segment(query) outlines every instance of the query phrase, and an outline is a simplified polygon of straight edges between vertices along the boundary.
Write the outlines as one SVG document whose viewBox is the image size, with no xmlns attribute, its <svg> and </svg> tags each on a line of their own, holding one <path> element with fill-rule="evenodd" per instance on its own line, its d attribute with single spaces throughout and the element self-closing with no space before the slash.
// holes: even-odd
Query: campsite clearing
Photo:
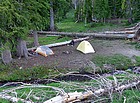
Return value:
<svg viewBox="0 0 140 103">
<path fill-rule="evenodd" d="M 95 53 L 84 54 L 76 50 L 76 49 L 80 42 L 78 42 L 73 46 L 68 46 L 68 45 L 51 48 L 55 54 L 50 56 L 44 57 L 40 55 L 38 55 L 27 60 L 23 58 L 19 60 L 20 59 L 15 60 L 16 64 L 16 66 L 24 68 L 29 68 L 35 66 L 40 66 L 42 65 L 48 67 L 62 68 L 66 69 L 75 70 L 85 67 L 85 64 L 86 66 L 88 60 L 92 60 L 93 57 L 97 55 L 102 55 L 109 56 L 115 54 L 121 54 L 130 58 L 132 58 L 135 56 L 140 56 L 140 51 L 135 49 L 134 45 L 129 44 L 128 41 L 124 40 L 114 40 L 92 39 L 93 40 L 88 40 L 91 44 L 93 47 L 95 51 Z"/>
</svg>

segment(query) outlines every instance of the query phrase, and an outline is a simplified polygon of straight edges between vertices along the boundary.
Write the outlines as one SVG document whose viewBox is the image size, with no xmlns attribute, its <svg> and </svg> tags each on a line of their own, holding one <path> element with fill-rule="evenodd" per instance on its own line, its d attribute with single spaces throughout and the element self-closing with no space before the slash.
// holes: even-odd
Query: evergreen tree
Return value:
<svg viewBox="0 0 140 103">
<path fill-rule="evenodd" d="M 123 1 L 122 4 L 122 10 L 124 11 L 125 17 L 126 18 L 127 18 L 129 23 L 134 23 L 132 22 L 136 21 L 140 20 L 140 11 L 139 13 L 140 7 L 140 1 L 138 0 L 121 0 Z"/>
<path fill-rule="evenodd" d="M 110 11 L 109 7 L 108 0 L 94 0 L 94 16 L 102 22 L 105 22 L 106 19 L 110 17 Z"/>
<path fill-rule="evenodd" d="M 75 17 L 77 21 L 84 21 L 86 25 L 86 23 L 92 21 L 93 8 L 93 4 L 92 6 L 93 2 L 92 4 L 93 0 L 80 0 L 82 1 L 78 1 L 77 6 L 75 13 Z"/>
<path fill-rule="evenodd" d="M 50 5 L 50 29 L 52 32 L 55 28 L 56 30 L 55 25 L 55 21 L 59 21 L 66 17 L 66 14 L 70 8 L 70 6 L 71 0 L 48 0 L 48 1 Z"/>
<path fill-rule="evenodd" d="M 111 18 L 116 19 L 114 18 L 119 18 L 123 16 L 122 7 L 121 9 L 122 0 L 109 0 L 108 2 L 111 16 Z"/>
<path fill-rule="evenodd" d="M 16 49 L 17 46 L 18 48 L 17 50 L 20 56 L 26 56 L 27 58 L 27 53 L 25 54 L 25 50 L 27 52 L 26 43 L 21 41 L 24 40 L 25 40 L 30 29 L 37 30 L 44 29 L 47 27 L 48 17 L 48 11 L 49 6 L 46 0 L 39 1 L 35 0 L 30 1 L 26 0 L 22 1 L 10 0 L 1 0 L 0 3 L 0 17 L 1 15 L 0 22 L 0 36 L 1 42 L 3 45 L 7 42 L 13 43 L 12 44 L 15 49 Z M 22 46 L 22 42 L 24 45 L 24 47 L 19 47 Z M 18 47 L 17 45 L 18 43 Z M 24 51 L 24 55 L 23 53 Z"/>
</svg>

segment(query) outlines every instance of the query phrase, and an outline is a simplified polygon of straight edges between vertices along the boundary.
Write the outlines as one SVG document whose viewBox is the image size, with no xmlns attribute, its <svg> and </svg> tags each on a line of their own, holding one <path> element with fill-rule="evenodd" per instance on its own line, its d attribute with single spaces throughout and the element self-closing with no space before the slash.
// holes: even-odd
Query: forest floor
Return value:
<svg viewBox="0 0 140 103">
<path fill-rule="evenodd" d="M 75 70 L 85 67 L 86 63 L 90 60 L 91 61 L 94 56 L 99 55 L 109 56 L 115 54 L 121 54 L 130 58 L 133 59 L 134 56 L 140 56 L 140 51 L 135 48 L 134 45 L 130 44 L 127 40 L 117 40 L 99 39 L 92 39 L 88 40 L 92 45 L 96 52 L 91 54 L 84 54 L 79 51 L 76 50 L 77 47 L 80 42 L 77 43 L 73 46 L 67 46 L 69 45 L 57 47 L 51 48 L 53 50 L 54 54 L 54 55 L 49 56 L 45 57 L 40 55 L 38 55 L 34 57 L 32 57 L 27 60 L 23 58 L 21 59 L 16 59 L 15 61 L 18 67 L 26 68 L 30 68 L 35 66 L 39 66 L 52 67 L 64 69 Z"/>
</svg>

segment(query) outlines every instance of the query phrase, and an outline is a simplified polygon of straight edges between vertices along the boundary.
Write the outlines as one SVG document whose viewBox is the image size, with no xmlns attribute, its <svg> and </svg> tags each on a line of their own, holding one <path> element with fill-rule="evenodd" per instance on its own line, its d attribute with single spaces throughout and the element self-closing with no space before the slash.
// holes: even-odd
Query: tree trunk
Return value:
<svg viewBox="0 0 140 103">
<path fill-rule="evenodd" d="M 127 1 L 128 7 L 128 12 L 129 12 L 128 17 L 128 21 L 131 25 L 133 23 L 132 14 L 132 5 L 130 0 Z"/>
<path fill-rule="evenodd" d="M 24 40 L 20 39 L 18 39 L 17 51 L 17 55 L 19 58 L 24 57 L 27 59 L 28 59 L 28 54 L 29 54 L 27 49 L 26 42 Z"/>
<path fill-rule="evenodd" d="M 12 60 L 12 58 L 11 51 L 9 50 L 4 50 L 1 55 L 3 63 L 5 64 L 9 64 Z"/>
<path fill-rule="evenodd" d="M 39 46 L 38 37 L 37 31 L 33 31 L 34 42 L 34 46 L 37 47 Z"/>
<path fill-rule="evenodd" d="M 76 11 L 77 8 L 78 0 L 72 0 L 72 3 L 74 4 L 74 8 Z"/>
<path fill-rule="evenodd" d="M 53 31 L 54 31 L 54 16 L 53 5 L 53 1 L 50 0 L 50 30 Z"/>
</svg>

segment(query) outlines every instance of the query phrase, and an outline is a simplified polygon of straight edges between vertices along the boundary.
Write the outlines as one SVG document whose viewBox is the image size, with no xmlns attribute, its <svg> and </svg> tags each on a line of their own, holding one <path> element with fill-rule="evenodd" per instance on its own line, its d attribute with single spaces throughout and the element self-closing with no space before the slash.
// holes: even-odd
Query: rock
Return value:
<svg viewBox="0 0 140 103">
<path fill-rule="evenodd" d="M 66 54 L 70 54 L 70 52 L 68 51 L 63 51 L 62 53 Z"/>
</svg>

